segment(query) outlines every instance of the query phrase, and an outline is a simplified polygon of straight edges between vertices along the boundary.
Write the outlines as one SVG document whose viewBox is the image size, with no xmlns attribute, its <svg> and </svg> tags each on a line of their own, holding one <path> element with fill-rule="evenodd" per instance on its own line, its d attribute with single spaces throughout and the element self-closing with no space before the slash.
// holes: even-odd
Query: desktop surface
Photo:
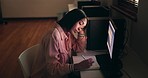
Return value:
<svg viewBox="0 0 148 78">
<path fill-rule="evenodd" d="M 77 53 L 77 56 L 83 55 L 86 56 L 90 56 L 88 55 L 95 56 L 96 57 L 98 64 L 99 62 L 100 68 L 101 69 L 96 70 L 82 71 L 75 71 L 75 72 L 71 74 L 69 78 L 123 78 L 122 75 L 122 73 L 117 71 L 117 70 L 113 68 L 111 58 L 110 60 L 110 55 L 105 53 L 108 53 L 104 50 L 103 52 L 103 50 L 99 52 L 100 51 L 93 51 L 89 50 L 89 52 L 87 49 L 85 53 Z M 126 78 L 128 78 L 127 76 Z"/>
</svg>

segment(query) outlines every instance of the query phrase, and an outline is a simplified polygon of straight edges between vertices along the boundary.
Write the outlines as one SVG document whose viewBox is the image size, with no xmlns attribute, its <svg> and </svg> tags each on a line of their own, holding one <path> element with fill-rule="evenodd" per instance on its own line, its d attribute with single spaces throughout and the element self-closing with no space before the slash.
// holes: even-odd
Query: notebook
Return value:
<svg viewBox="0 0 148 78">
<path fill-rule="evenodd" d="M 99 70 L 100 68 L 100 66 L 97 61 L 95 56 L 85 56 L 86 59 L 91 58 L 92 58 L 94 62 L 92 66 L 90 68 L 86 69 L 87 70 Z M 75 64 L 80 62 L 84 60 L 85 59 L 81 56 L 73 56 L 73 63 Z M 85 70 L 84 70 L 84 71 L 85 71 Z"/>
</svg>

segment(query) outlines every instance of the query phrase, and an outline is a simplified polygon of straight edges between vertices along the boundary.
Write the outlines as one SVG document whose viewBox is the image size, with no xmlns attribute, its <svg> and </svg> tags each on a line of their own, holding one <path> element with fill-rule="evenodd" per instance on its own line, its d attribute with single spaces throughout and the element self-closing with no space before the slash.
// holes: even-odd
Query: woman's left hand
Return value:
<svg viewBox="0 0 148 78">
<path fill-rule="evenodd" d="M 84 34 L 85 33 L 83 29 L 81 28 L 79 28 L 78 31 L 79 34 Z"/>
</svg>

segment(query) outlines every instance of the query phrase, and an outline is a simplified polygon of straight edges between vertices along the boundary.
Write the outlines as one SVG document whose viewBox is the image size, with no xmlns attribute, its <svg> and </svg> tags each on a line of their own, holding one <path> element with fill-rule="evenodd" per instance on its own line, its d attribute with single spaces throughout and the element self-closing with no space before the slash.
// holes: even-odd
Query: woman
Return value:
<svg viewBox="0 0 148 78">
<path fill-rule="evenodd" d="M 62 19 L 54 23 L 47 34 L 43 37 L 41 45 L 41 49 L 38 53 L 33 64 L 32 70 L 31 73 L 32 73 L 31 76 L 33 78 L 67 78 L 67 75 L 72 72 L 78 70 L 83 70 L 89 68 L 92 64 L 93 62 L 91 58 L 85 60 L 79 63 L 75 64 L 70 64 L 71 52 L 84 52 L 86 44 L 86 38 L 84 29 L 86 26 L 87 22 L 87 18 L 85 14 L 82 10 L 78 9 L 74 9 L 66 14 Z"/>
</svg>

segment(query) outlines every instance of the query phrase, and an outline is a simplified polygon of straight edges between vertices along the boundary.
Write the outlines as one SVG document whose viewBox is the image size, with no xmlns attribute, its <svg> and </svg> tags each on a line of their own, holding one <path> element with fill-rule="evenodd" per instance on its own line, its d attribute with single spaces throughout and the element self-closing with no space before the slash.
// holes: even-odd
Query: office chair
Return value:
<svg viewBox="0 0 148 78">
<path fill-rule="evenodd" d="M 33 46 L 29 48 L 28 48 L 21 53 L 18 58 L 19 63 L 21 67 L 24 77 L 25 78 L 29 78 L 30 77 L 30 73 L 32 72 L 30 72 L 32 64 L 33 64 L 33 61 L 35 57 L 35 55 L 39 49 L 39 44 L 37 44 Z"/>
</svg>

